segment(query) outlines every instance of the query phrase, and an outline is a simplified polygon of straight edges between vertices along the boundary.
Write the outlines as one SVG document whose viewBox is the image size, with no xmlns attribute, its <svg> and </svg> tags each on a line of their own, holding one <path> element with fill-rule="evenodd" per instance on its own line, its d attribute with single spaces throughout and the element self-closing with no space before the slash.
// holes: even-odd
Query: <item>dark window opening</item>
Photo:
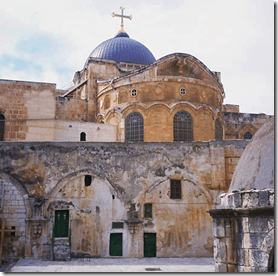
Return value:
<svg viewBox="0 0 278 276">
<path fill-rule="evenodd" d="M 14 236 L 15 238 L 15 232 L 11 232 L 11 236 Z M 15 230 L 15 226 L 13 226 L 12 225 L 11 230 Z"/>
<path fill-rule="evenodd" d="M 90 175 L 85 175 L 85 180 L 84 178 L 85 186 L 90 186 L 92 181 L 92 176 Z"/>
<path fill-rule="evenodd" d="M 123 222 L 112 222 L 112 229 L 123 229 L 124 227 Z"/>
<path fill-rule="evenodd" d="M 5 125 L 5 118 L 3 114 L 0 114 L 0 141 L 4 141 L 4 137 Z"/>
<path fill-rule="evenodd" d="M 112 199 L 115 199 L 115 197 L 116 196 L 112 195 Z"/>
<path fill-rule="evenodd" d="M 80 141 L 86 141 L 86 133 L 82 132 L 81 134 L 80 132 Z"/>
<path fill-rule="evenodd" d="M 250 132 L 246 132 L 244 135 L 244 138 L 245 140 L 252 139 L 252 134 Z"/>
<path fill-rule="evenodd" d="M 135 112 L 128 115 L 125 121 L 125 141 L 136 142 L 143 142 L 144 140 L 144 125 L 143 116 L 139 113 Z"/>
<path fill-rule="evenodd" d="M 170 198 L 173 199 L 181 199 L 181 180 L 171 180 L 171 194 Z"/>
<path fill-rule="evenodd" d="M 152 204 L 148 203 L 149 204 L 145 204 L 144 208 L 145 206 L 145 212 L 144 217 L 147 218 L 152 218 Z"/>
<path fill-rule="evenodd" d="M 215 139 L 218 140 L 223 140 L 223 128 L 220 120 L 218 119 L 216 119 L 215 124 Z"/>
<path fill-rule="evenodd" d="M 173 119 L 173 125 L 174 137 L 174 141 L 193 141 L 193 122 L 192 118 L 190 114 L 184 111 L 180 111 L 176 113 Z"/>
</svg>

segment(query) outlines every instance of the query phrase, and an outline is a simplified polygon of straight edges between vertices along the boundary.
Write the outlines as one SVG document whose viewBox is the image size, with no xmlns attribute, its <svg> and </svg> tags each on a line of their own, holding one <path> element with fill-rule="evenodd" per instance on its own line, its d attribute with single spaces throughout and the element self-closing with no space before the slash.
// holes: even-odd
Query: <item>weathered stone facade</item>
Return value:
<svg viewBox="0 0 278 276">
<path fill-rule="evenodd" d="M 237 167 L 228 193 L 220 195 L 220 202 L 212 209 L 209 212 L 213 219 L 214 252 L 214 256 L 216 263 L 216 271 L 221 272 L 263 272 L 274 271 L 274 119 L 271 119 L 256 133 L 251 142 L 244 151 Z"/>
<path fill-rule="evenodd" d="M 45 257 L 47 249 L 51 245 L 55 253 L 55 242 L 62 241 L 52 236 L 56 210 L 69 210 L 69 222 L 68 249 L 64 246 L 58 250 L 70 250 L 72 257 L 87 253 L 92 256 L 109 257 L 109 238 L 112 233 L 123 233 L 123 257 L 144 257 L 144 233 L 156 233 L 157 257 L 212 256 L 212 228 L 210 216 L 205 212 L 212 207 L 220 190 L 225 190 L 225 149 L 236 152 L 242 152 L 248 141 L 239 141 L 156 143 L 141 143 L 137 144 L 113 143 L 15 143 L 3 142 L 0 146 L 0 160 L 1 179 L 6 185 L 16 187 L 25 204 L 26 211 L 22 214 L 11 205 L 13 200 L 5 203 L 12 208 L 16 221 L 11 216 L 6 217 L 7 225 L 16 227 L 16 239 L 22 239 L 25 249 L 16 253 L 10 249 L 16 246 L 16 241 L 10 240 L 12 247 L 4 254 L 7 259 L 12 254 L 17 257 Z M 181 180 L 181 199 L 171 199 L 171 180 Z M 152 204 L 152 218 L 145 218 L 144 209 L 145 204 Z M 123 228 L 117 229 L 112 228 L 112 222 L 123 222 Z M 85 177 L 91 175 L 91 182 L 89 186 L 85 186 Z M 19 229 L 23 231 L 26 227 L 26 233 L 23 237 Z M 17 224 L 25 221 L 26 215 L 26 225 Z M 55 258 L 66 259 L 60 255 Z"/>
</svg>

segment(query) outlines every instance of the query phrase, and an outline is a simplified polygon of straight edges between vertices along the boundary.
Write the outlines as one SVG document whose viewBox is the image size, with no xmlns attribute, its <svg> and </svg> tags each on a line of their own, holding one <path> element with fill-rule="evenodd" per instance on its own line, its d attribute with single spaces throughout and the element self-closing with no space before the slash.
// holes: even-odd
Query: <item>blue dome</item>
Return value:
<svg viewBox="0 0 278 276">
<path fill-rule="evenodd" d="M 106 40 L 94 49 L 90 55 L 87 61 L 91 58 L 96 58 L 101 59 L 112 60 L 116 62 L 122 62 L 139 64 L 148 65 L 156 61 L 153 55 L 148 48 L 139 42 L 130 38 L 127 33 L 123 32 L 119 32 L 114 38 Z"/>
</svg>

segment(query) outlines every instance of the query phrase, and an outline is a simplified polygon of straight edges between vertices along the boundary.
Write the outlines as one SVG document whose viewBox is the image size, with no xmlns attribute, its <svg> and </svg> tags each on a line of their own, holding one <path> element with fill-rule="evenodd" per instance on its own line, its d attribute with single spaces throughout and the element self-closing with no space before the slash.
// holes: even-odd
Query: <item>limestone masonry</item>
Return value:
<svg viewBox="0 0 278 276">
<path fill-rule="evenodd" d="M 235 202 L 242 199 L 234 208 L 247 204 L 248 191 L 232 193 L 232 199 L 220 196 L 223 192 L 227 193 L 239 160 L 244 150 L 257 131 L 274 116 L 263 114 L 239 113 L 239 105 L 223 104 L 225 94 L 220 72 L 212 71 L 198 59 L 190 54 L 174 53 L 156 60 L 148 49 L 138 41 L 131 39 L 123 28 L 116 36 L 100 44 L 89 56 L 83 68 L 75 73 L 72 83 L 64 90 L 55 88 L 57 84 L 0 79 L 0 153 L 1 219 L 5 221 L 7 230 L 16 230 L 5 234 L 2 260 L 9 261 L 26 257 L 65 260 L 75 257 L 213 257 L 213 249 L 220 249 L 214 253 L 219 271 L 221 266 L 226 267 L 248 266 L 242 261 L 248 249 L 245 242 L 239 243 L 240 259 L 235 259 L 234 251 L 229 255 L 234 245 L 226 231 L 234 221 L 229 218 L 212 219 L 208 212 L 226 200 Z M 264 216 L 255 223 L 263 224 L 262 231 L 269 231 L 273 221 L 271 216 Z M 253 196 L 259 202 L 273 199 L 273 189 Z M 251 229 L 236 233 L 244 240 L 251 238 Z M 223 243 L 228 248 L 226 253 L 222 253 Z M 256 266 L 254 257 L 252 266 Z"/>
</svg>

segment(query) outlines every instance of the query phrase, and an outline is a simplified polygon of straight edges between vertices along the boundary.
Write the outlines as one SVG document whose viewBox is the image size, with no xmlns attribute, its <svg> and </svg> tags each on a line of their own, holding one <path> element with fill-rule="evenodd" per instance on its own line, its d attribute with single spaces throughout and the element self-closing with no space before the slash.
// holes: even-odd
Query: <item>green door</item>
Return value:
<svg viewBox="0 0 278 276">
<path fill-rule="evenodd" d="M 144 233 L 144 257 L 156 257 L 156 233 Z"/>
<path fill-rule="evenodd" d="M 56 210 L 55 213 L 55 225 L 54 236 L 57 237 L 68 237 L 69 218 L 69 210 Z"/>
<path fill-rule="evenodd" d="M 122 256 L 122 233 L 111 233 L 110 236 L 110 243 L 109 252 L 110 256 Z"/>
</svg>

